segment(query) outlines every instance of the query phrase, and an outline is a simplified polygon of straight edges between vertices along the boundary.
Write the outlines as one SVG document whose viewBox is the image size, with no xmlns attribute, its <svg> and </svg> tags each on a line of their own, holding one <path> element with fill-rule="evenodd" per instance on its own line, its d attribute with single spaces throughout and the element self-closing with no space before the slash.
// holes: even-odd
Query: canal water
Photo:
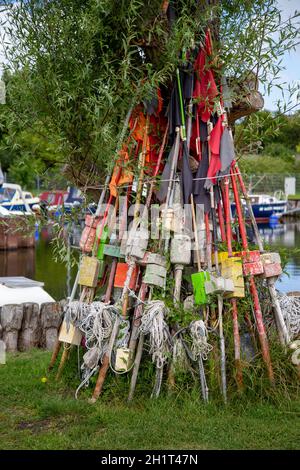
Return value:
<svg viewBox="0 0 300 470">
<path fill-rule="evenodd" d="M 67 263 L 57 262 L 53 259 L 53 249 L 51 229 L 44 228 L 37 234 L 36 249 L 21 249 L 16 251 L 4 252 L 0 252 L 0 276 L 23 276 L 40 281 L 45 282 L 45 289 L 56 301 L 65 298 L 70 294 L 72 286 L 76 273 L 76 268 L 67 266 Z M 259 228 L 260 232 L 263 237 L 266 244 L 273 249 L 285 247 L 288 259 L 285 269 L 286 273 L 281 276 L 276 286 L 281 292 L 300 291 L 300 223 L 289 223 L 287 224 L 277 224 L 276 226 L 262 225 Z M 71 245 L 76 246 L 80 236 L 80 232 L 72 233 Z M 299 253 L 293 253 L 295 248 L 299 249 Z M 77 251 L 73 248 L 73 255 Z"/>
</svg>

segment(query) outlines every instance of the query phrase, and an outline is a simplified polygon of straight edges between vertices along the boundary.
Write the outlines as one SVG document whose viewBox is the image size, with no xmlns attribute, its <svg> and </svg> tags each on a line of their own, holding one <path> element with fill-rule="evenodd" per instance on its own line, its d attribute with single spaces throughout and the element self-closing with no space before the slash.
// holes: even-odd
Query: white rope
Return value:
<svg viewBox="0 0 300 470">
<path fill-rule="evenodd" d="M 288 330 L 290 334 L 291 339 L 296 338 L 300 333 L 300 297 L 295 296 L 291 296 L 283 294 L 278 294 L 278 298 L 283 316 Z"/>
<path fill-rule="evenodd" d="M 141 304 L 145 305 L 148 303 L 146 302 L 141 299 L 140 298 L 134 291 L 129 288 L 128 289 L 129 296 L 133 297 L 136 301 L 135 306 L 141 305 Z"/>
<path fill-rule="evenodd" d="M 98 371 L 99 367 L 98 366 L 86 373 L 86 377 L 85 377 L 77 388 L 75 392 L 75 398 L 77 401 L 78 397 L 78 394 L 80 390 L 84 385 L 88 385 L 88 383 L 91 377 Z"/>
<path fill-rule="evenodd" d="M 207 341 L 208 332 L 203 320 L 196 320 L 191 322 L 189 328 L 192 340 L 191 351 L 192 356 L 194 361 L 195 361 L 201 357 L 204 360 L 206 360 L 209 353 L 213 348 Z"/>
<path fill-rule="evenodd" d="M 85 336 L 86 340 L 86 348 L 91 349 L 96 345 L 99 349 L 101 360 L 107 349 L 109 338 L 111 334 L 115 318 L 118 313 L 118 309 L 114 306 L 106 304 L 102 302 L 94 302 L 90 304 L 85 304 L 84 308 L 85 312 L 85 316 L 81 315 L 79 327 Z"/>
<path fill-rule="evenodd" d="M 152 360 L 156 365 L 157 368 L 162 369 L 171 352 L 171 337 L 168 326 L 164 318 L 168 311 L 168 310 L 163 301 L 157 300 L 153 301 L 149 301 L 144 308 L 144 312 L 141 318 L 141 323 L 139 328 L 139 332 L 144 335 L 150 334 L 150 353 L 152 356 Z"/>
<path fill-rule="evenodd" d="M 109 341 L 115 320 L 119 312 L 118 307 L 109 305 L 102 302 L 93 302 L 89 304 L 82 302 L 75 301 L 69 303 L 67 313 L 70 322 L 79 328 L 85 337 L 85 345 L 87 350 L 83 357 L 83 361 L 81 367 L 82 376 L 83 380 L 78 387 L 75 393 L 76 400 L 80 390 L 84 385 L 87 386 L 89 381 L 92 376 L 99 368 L 99 361 L 102 361 L 104 355 L 108 350 Z"/>
</svg>

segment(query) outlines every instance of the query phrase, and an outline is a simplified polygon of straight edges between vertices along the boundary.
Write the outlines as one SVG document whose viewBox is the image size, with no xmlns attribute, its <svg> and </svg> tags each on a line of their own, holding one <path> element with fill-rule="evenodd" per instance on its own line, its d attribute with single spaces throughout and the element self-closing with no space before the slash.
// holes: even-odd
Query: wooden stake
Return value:
<svg viewBox="0 0 300 470">
<path fill-rule="evenodd" d="M 57 340 L 54 347 L 51 358 L 48 368 L 48 371 L 50 371 L 52 370 L 54 366 L 61 348 L 62 343 L 58 340 Z"/>
<path fill-rule="evenodd" d="M 270 382 L 274 384 L 274 375 L 269 350 L 269 346 L 268 341 L 263 322 L 262 314 L 258 295 L 257 290 L 255 283 L 254 276 L 250 275 L 249 277 L 250 291 L 253 301 L 256 320 L 257 329 L 261 346 L 263 359 L 265 363 L 267 369 Z M 240 232 L 242 240 L 243 249 L 248 252 L 249 250 L 246 231 L 240 203 L 235 177 L 231 168 L 231 178 L 238 219 Z"/>
<path fill-rule="evenodd" d="M 70 355 L 71 345 L 66 345 L 64 342 L 64 350 L 61 359 L 56 376 L 56 380 L 59 380 L 60 378 L 65 365 Z"/>
<path fill-rule="evenodd" d="M 277 325 L 280 340 L 283 345 L 288 345 L 290 342 L 290 336 L 285 323 L 274 285 L 274 279 L 268 277 L 266 280 L 268 286 L 269 292 L 271 298 Z M 248 194 L 241 174 L 237 164 L 235 163 L 233 166 L 233 170 L 237 175 L 240 187 L 244 198 L 246 202 L 251 221 L 255 236 L 260 252 L 263 253 L 264 249 L 263 242 L 259 232 L 257 224 L 253 211 L 250 199 Z"/>
<path fill-rule="evenodd" d="M 238 318 L 237 302 L 236 298 L 232 298 L 231 300 L 233 328 L 234 342 L 235 363 L 236 371 L 236 381 L 239 392 L 243 387 L 243 379 L 241 359 L 240 348 L 240 340 Z M 228 252 L 228 256 L 232 258 L 232 234 L 230 214 L 229 186 L 229 180 L 227 176 L 224 181 L 224 199 L 223 204 L 225 213 L 226 227 L 226 233 Z"/>
</svg>

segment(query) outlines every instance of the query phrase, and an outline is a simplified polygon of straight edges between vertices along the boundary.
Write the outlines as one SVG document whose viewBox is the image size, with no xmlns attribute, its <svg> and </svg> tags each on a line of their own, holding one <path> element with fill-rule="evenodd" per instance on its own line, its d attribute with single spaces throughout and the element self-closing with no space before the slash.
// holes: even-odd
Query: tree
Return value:
<svg viewBox="0 0 300 470">
<path fill-rule="evenodd" d="M 262 152 L 271 156 L 280 157 L 287 160 L 292 158 L 297 152 L 297 147 L 300 142 L 300 111 L 290 115 L 285 115 L 280 112 L 272 112 L 264 110 L 250 116 L 245 119 L 240 123 L 236 125 L 235 134 L 236 149 L 241 154 L 262 153 Z"/>
<path fill-rule="evenodd" d="M 217 46 L 216 71 L 230 78 L 231 98 L 239 107 L 242 100 L 247 100 L 247 114 L 255 109 L 250 97 L 258 96 L 258 81 L 266 88 L 270 87 L 269 74 L 276 80 L 281 69 L 280 59 L 286 50 L 294 46 L 297 35 L 297 26 L 292 20 L 282 23 L 280 13 L 275 0 L 236 0 L 214 1 L 178 0 L 172 2 L 174 16 L 167 18 L 161 0 L 21 0 L 13 5 L 6 1 L 9 22 L 3 26 L 8 43 L 6 51 L 10 78 L 7 82 L 7 98 L 10 111 L 9 127 L 12 134 L 15 128 L 26 129 L 34 123 L 39 122 L 44 132 L 58 143 L 58 150 L 66 164 L 65 173 L 79 186 L 96 185 L 103 177 L 106 166 L 112 166 L 120 124 L 131 104 L 150 98 L 158 85 L 165 87 L 167 94 L 176 67 L 183 60 L 180 51 L 191 49 L 199 44 L 206 28 L 210 24 Z"/>
<path fill-rule="evenodd" d="M 27 188 L 34 188 L 37 176 L 45 182 L 50 176 L 63 162 L 62 156 L 59 152 L 57 140 L 53 139 L 53 136 L 48 135 L 44 132 L 43 125 L 38 122 L 34 122 L 30 127 L 24 128 L 21 126 L 11 126 L 9 121 L 11 113 L 7 105 L 3 104 L 0 109 L 0 158 L 2 169 L 8 176 L 9 180 L 18 183 Z"/>
</svg>

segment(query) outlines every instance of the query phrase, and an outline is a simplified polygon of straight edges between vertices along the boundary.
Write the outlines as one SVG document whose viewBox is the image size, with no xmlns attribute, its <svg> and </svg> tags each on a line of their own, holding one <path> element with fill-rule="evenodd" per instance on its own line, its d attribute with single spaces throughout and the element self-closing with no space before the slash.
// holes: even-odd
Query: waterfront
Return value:
<svg viewBox="0 0 300 470">
<path fill-rule="evenodd" d="M 51 242 L 51 229 L 43 228 L 38 235 L 35 249 L 21 249 L 13 251 L 0 252 L 0 276 L 25 276 L 45 283 L 45 289 L 55 300 L 59 300 L 69 295 L 76 272 L 76 267 L 71 268 L 65 263 L 58 263 L 53 258 L 53 245 Z M 300 223 L 290 223 L 288 224 L 278 224 L 272 227 L 268 225 L 263 225 L 259 227 L 260 232 L 263 237 L 266 244 L 275 250 L 282 247 L 286 249 L 288 256 L 288 262 L 285 268 L 286 273 L 282 275 L 278 281 L 276 286 L 280 291 L 285 292 L 300 290 Z M 71 240 L 71 244 L 77 245 L 80 232 L 73 233 L 73 240 Z M 291 253 L 295 248 L 299 248 L 299 253 Z"/>
</svg>

